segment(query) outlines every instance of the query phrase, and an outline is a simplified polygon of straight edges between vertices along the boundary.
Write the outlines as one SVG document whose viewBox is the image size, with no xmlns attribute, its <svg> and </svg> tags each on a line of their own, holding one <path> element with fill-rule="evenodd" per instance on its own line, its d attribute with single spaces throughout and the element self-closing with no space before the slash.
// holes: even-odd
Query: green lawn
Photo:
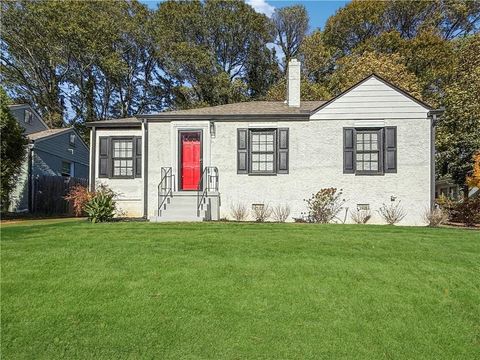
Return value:
<svg viewBox="0 0 480 360">
<path fill-rule="evenodd" d="M 480 232 L 458 229 L 404 228 L 400 227 L 291 224 L 240 224 L 230 223 L 166 224 L 132 223 L 92 224 L 82 221 L 45 221 L 3 225 L 1 244 L 1 350 L 3 359 L 184 359 L 295 359 L 341 358 L 366 359 L 480 359 Z"/>
</svg>

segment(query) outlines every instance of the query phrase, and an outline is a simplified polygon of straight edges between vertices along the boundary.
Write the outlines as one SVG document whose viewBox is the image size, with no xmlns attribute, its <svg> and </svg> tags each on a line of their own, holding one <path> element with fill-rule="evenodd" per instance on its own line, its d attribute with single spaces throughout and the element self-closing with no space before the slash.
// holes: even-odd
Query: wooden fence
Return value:
<svg viewBox="0 0 480 360">
<path fill-rule="evenodd" d="M 72 177 L 52 176 L 41 176 L 39 175 L 34 178 L 33 186 L 32 213 L 46 215 L 72 215 L 74 214 L 72 205 L 63 198 L 67 195 L 71 188 L 77 185 L 81 185 L 87 187 L 88 183 L 86 179 Z"/>
</svg>

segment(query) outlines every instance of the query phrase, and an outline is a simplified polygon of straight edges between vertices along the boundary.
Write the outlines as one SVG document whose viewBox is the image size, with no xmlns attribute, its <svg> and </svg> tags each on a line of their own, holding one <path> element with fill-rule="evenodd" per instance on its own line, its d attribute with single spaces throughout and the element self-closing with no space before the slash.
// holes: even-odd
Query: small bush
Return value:
<svg viewBox="0 0 480 360">
<path fill-rule="evenodd" d="M 272 211 L 273 219 L 277 222 L 285 222 L 289 216 L 291 211 L 291 210 L 288 204 L 284 204 L 286 205 L 277 205 Z"/>
<path fill-rule="evenodd" d="M 71 188 L 65 199 L 72 204 L 74 211 L 75 216 L 82 216 L 84 213 L 84 208 L 86 204 L 94 197 L 94 193 L 89 191 L 86 187 L 78 184 Z"/>
<path fill-rule="evenodd" d="M 268 204 L 260 206 L 255 206 L 252 210 L 252 215 L 256 222 L 264 222 L 269 219 L 272 214 L 272 210 Z"/>
<path fill-rule="evenodd" d="M 424 220 L 427 224 L 427 226 L 432 227 L 437 227 L 447 222 L 449 218 L 448 212 L 441 208 L 429 209 L 428 207 L 425 211 L 423 216 Z"/>
<path fill-rule="evenodd" d="M 245 221 L 247 218 L 248 214 L 247 207 L 242 203 L 238 203 L 236 204 L 232 204 L 231 209 L 231 214 L 234 220 L 239 221 Z"/>
<path fill-rule="evenodd" d="M 308 218 L 310 222 L 324 223 L 328 223 L 332 221 L 340 211 L 342 207 L 345 200 L 341 200 L 342 191 L 341 189 L 337 192 L 337 188 L 325 188 L 312 195 L 312 198 L 306 200 L 308 209 Z"/>
<path fill-rule="evenodd" d="M 357 224 L 365 224 L 369 221 L 371 217 L 371 213 L 370 210 L 367 210 L 357 209 L 351 212 L 351 219 Z"/>
<path fill-rule="evenodd" d="M 114 199 L 116 195 L 112 190 L 102 184 L 95 193 L 91 200 L 86 203 L 84 209 L 87 214 L 90 221 L 94 223 L 101 222 L 107 222 L 112 220 L 116 213 L 116 203 Z"/>
<path fill-rule="evenodd" d="M 381 216 L 389 225 L 393 225 L 399 222 L 406 216 L 406 212 L 401 205 L 401 201 L 399 201 L 395 203 L 392 203 L 388 206 L 384 204 L 383 205 L 378 211 Z"/>
</svg>

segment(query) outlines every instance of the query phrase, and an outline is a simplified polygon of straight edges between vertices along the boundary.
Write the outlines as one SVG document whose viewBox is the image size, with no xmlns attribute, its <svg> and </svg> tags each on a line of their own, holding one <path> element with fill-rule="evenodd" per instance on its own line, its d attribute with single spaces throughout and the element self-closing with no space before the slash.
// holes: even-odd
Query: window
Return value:
<svg viewBox="0 0 480 360">
<path fill-rule="evenodd" d="M 250 167 L 251 173 L 275 173 L 275 136 L 276 132 L 275 130 L 263 131 L 252 131 L 250 133 Z"/>
<path fill-rule="evenodd" d="M 74 134 L 70 134 L 69 137 L 69 145 L 71 146 L 75 146 L 76 135 Z"/>
<path fill-rule="evenodd" d="M 113 177 L 133 177 L 133 140 L 120 139 L 122 140 L 112 140 L 112 161 Z"/>
<path fill-rule="evenodd" d="M 74 176 L 73 171 L 73 163 L 65 161 L 62 161 L 62 164 L 61 175 L 67 177 Z"/>
<path fill-rule="evenodd" d="M 98 144 L 98 178 L 140 178 L 142 174 L 142 138 L 138 136 L 124 137 L 118 137 L 100 136 Z"/>
<path fill-rule="evenodd" d="M 32 124 L 33 118 L 33 113 L 29 110 L 25 110 L 24 117 L 24 122 L 28 124 Z"/>
<path fill-rule="evenodd" d="M 379 130 L 375 131 L 356 131 L 356 167 L 357 173 L 379 173 L 382 169 L 381 165 L 380 160 L 381 135 Z"/>
<path fill-rule="evenodd" d="M 397 131 L 396 127 L 386 127 L 384 128 L 369 129 L 361 128 L 343 128 L 343 172 L 358 175 L 383 175 L 386 173 L 397 173 Z"/>
<path fill-rule="evenodd" d="M 288 139 L 289 129 L 285 128 L 280 128 L 276 129 L 237 129 L 237 174 L 264 175 L 284 174 L 288 173 L 289 162 L 288 158 L 289 152 L 289 141 Z"/>
</svg>

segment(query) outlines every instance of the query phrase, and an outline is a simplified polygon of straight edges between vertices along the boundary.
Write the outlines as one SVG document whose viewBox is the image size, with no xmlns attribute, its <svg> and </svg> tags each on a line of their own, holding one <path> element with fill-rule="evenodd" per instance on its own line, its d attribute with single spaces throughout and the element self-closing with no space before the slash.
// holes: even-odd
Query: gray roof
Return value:
<svg viewBox="0 0 480 360">
<path fill-rule="evenodd" d="M 119 126 L 119 127 L 124 126 L 138 126 L 141 124 L 141 120 L 135 117 L 130 117 L 128 118 L 120 118 L 114 119 L 100 120 L 86 123 L 88 127 L 89 126 L 114 125 Z"/>
<path fill-rule="evenodd" d="M 33 141 L 41 139 L 59 134 L 65 132 L 72 130 L 72 128 L 58 128 L 56 129 L 52 129 L 44 130 L 42 131 L 29 134 L 27 137 L 29 140 Z"/>
<path fill-rule="evenodd" d="M 310 114 L 311 111 L 326 101 L 302 101 L 300 107 L 289 107 L 284 101 L 251 101 L 249 102 L 244 102 L 208 107 L 182 110 L 170 111 L 156 114 L 152 116 L 188 115 L 254 115 L 277 114 Z"/>
<path fill-rule="evenodd" d="M 250 101 L 216 106 L 182 110 L 167 111 L 154 114 L 141 114 L 131 118 L 124 118 L 98 121 L 87 123 L 88 126 L 137 126 L 141 124 L 141 119 L 147 119 L 153 121 L 192 120 L 226 120 L 237 121 L 246 120 L 250 121 L 261 120 L 295 120 L 308 119 L 312 111 L 326 102 L 324 101 L 302 101 L 300 107 L 289 107 L 284 101 Z"/>
</svg>

